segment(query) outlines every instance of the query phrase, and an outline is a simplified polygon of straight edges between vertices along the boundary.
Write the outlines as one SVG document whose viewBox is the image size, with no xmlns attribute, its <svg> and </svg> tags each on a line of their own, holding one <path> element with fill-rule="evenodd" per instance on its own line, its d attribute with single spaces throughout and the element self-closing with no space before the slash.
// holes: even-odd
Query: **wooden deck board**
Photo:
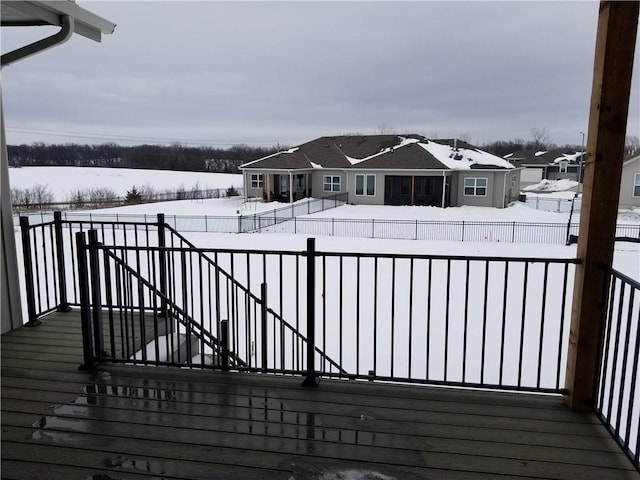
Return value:
<svg viewBox="0 0 640 480">
<path fill-rule="evenodd" d="M 317 389 L 304 389 L 299 378 L 176 369 L 103 365 L 96 373 L 77 370 L 82 358 L 77 312 L 50 315 L 42 326 L 2 335 L 2 478 L 107 478 L 118 479 L 161 478 L 277 478 L 288 479 L 339 478 L 338 471 L 352 470 L 378 472 L 378 478 L 415 479 L 427 478 L 458 479 L 520 478 L 619 479 L 640 477 L 594 415 L 569 412 L 558 397 L 323 380 Z"/>
</svg>

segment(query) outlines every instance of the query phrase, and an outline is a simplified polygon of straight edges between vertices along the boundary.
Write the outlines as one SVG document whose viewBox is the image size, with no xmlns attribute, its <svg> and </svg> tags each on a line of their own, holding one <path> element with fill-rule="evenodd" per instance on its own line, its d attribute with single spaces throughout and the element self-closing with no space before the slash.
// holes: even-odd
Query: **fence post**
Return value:
<svg viewBox="0 0 640 480">
<path fill-rule="evenodd" d="M 166 246 L 166 239 L 165 218 L 163 213 L 158 213 L 157 218 L 158 246 L 159 247 L 158 258 L 159 278 L 161 298 L 161 302 L 159 315 L 162 317 L 167 317 L 167 302 L 166 298 L 168 298 L 167 279 L 167 267 L 166 256 L 167 252 L 164 250 Z"/>
<path fill-rule="evenodd" d="M 266 373 L 268 359 L 267 350 L 267 287 L 267 283 L 262 283 L 261 286 L 261 343 L 261 364 L 262 368 Z M 274 340 L 275 343 L 275 337 Z"/>
<path fill-rule="evenodd" d="M 375 232 L 375 219 L 372 219 L 372 223 L 371 238 L 374 238 Z"/>
<path fill-rule="evenodd" d="M 60 211 L 54 211 L 54 225 L 58 274 L 59 292 L 59 304 L 57 308 L 57 312 L 66 312 L 71 309 L 68 302 L 67 296 L 65 263 L 64 258 L 64 253 L 62 223 L 62 215 Z"/>
<path fill-rule="evenodd" d="M 574 209 L 574 204 L 575 200 L 578 196 L 578 193 L 576 192 L 572 200 L 570 211 L 570 213 L 567 225 L 566 240 L 566 244 L 567 246 L 571 244 L 570 233 L 572 218 L 573 213 Z"/>
<path fill-rule="evenodd" d="M 463 219 L 462 224 L 462 236 L 461 241 L 464 242 L 465 234 L 465 222 Z"/>
<path fill-rule="evenodd" d="M 83 363 L 78 367 L 82 370 L 92 370 L 95 366 L 95 358 L 93 354 L 92 339 L 91 312 L 89 285 L 89 274 L 87 264 L 87 251 L 85 234 L 77 231 L 76 235 L 78 276 L 79 294 L 80 304 L 81 310 L 80 315 L 81 319 L 83 354 Z"/>
<path fill-rule="evenodd" d="M 222 371 L 230 371 L 229 352 L 229 332 L 228 321 L 229 320 L 225 319 L 221 321 L 221 339 L 220 343 L 221 353 L 220 351 L 221 359 L 220 357 L 221 367 Z"/>
<path fill-rule="evenodd" d="M 419 239 L 418 238 L 418 221 L 416 218 L 415 223 L 415 240 Z"/>
<path fill-rule="evenodd" d="M 28 216 L 20 216 L 20 221 L 23 255 L 23 259 L 25 274 L 25 280 L 28 322 L 23 326 L 30 327 L 40 326 L 41 322 L 37 320 L 35 300 L 35 287 L 33 273 L 31 244 L 30 239 L 30 233 L 29 220 Z"/>
<path fill-rule="evenodd" d="M 516 221 L 512 222 L 512 238 L 511 243 L 514 243 L 515 241 L 515 229 Z"/>
<path fill-rule="evenodd" d="M 238 229 L 237 233 L 242 233 L 242 215 L 239 215 L 238 218 Z"/>
<path fill-rule="evenodd" d="M 104 344 L 102 324 L 102 312 L 99 261 L 99 253 L 96 247 L 99 246 L 97 230 L 91 228 L 88 232 L 89 260 L 89 267 L 91 279 L 91 294 L 92 314 L 95 346 L 94 349 L 94 354 L 99 357 L 104 355 Z"/>
<path fill-rule="evenodd" d="M 298 233 L 297 232 L 297 217 L 294 217 L 294 234 Z"/>
<path fill-rule="evenodd" d="M 317 387 L 319 382 L 315 374 L 315 259 L 316 255 L 315 246 L 315 238 L 307 238 L 307 250 L 306 254 L 307 258 L 307 366 L 306 377 L 302 384 L 304 387 Z"/>
</svg>

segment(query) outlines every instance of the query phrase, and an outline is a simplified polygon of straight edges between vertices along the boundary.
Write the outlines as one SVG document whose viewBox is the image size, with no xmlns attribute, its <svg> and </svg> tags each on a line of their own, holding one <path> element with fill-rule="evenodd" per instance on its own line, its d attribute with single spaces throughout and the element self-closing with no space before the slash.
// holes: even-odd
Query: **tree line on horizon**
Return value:
<svg viewBox="0 0 640 480">
<path fill-rule="evenodd" d="M 289 146 L 279 145 L 268 147 L 261 146 L 235 145 L 229 148 L 193 147 L 176 144 L 167 146 L 157 145 L 122 146 L 114 143 L 105 143 L 97 145 L 68 143 L 64 144 L 48 144 L 37 142 L 30 145 L 8 145 L 8 162 L 11 167 L 34 166 L 87 166 L 150 169 L 188 171 L 207 171 L 221 173 L 240 173 L 239 165 L 291 148 Z M 558 149 L 579 151 L 583 146 L 574 144 L 558 145 L 551 142 L 547 129 L 532 129 L 532 139 L 499 140 L 478 145 L 482 149 L 500 157 L 520 150 L 543 150 Z M 637 136 L 628 136 L 625 145 L 625 157 L 640 153 L 640 141 Z M 463 133 L 460 139 L 470 142 Z"/>
<path fill-rule="evenodd" d="M 154 145 L 123 146 L 113 143 L 106 143 L 97 145 L 68 143 L 64 144 L 48 144 L 37 142 L 30 145 L 8 145 L 7 149 L 9 166 L 15 167 L 32 166 L 60 166 L 109 167 L 189 171 L 208 171 L 222 173 L 240 173 L 238 167 L 242 164 L 290 147 L 278 146 L 266 147 L 242 145 L 235 145 L 229 148 L 193 147 L 176 144 L 168 146 Z"/>
</svg>

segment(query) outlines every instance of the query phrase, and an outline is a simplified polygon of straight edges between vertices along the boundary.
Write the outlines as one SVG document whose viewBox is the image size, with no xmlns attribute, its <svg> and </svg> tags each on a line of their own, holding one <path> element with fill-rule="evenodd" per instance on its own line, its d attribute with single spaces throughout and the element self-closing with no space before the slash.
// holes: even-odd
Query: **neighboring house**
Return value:
<svg viewBox="0 0 640 480">
<path fill-rule="evenodd" d="M 553 180 L 568 179 L 577 181 L 582 178 L 583 172 L 581 161 L 582 152 L 568 151 L 556 149 L 555 150 L 543 151 L 524 150 L 509 154 L 502 157 L 518 167 L 522 167 L 521 181 L 524 186 L 537 183 L 544 179 Z"/>
<path fill-rule="evenodd" d="M 280 152 L 242 165 L 245 197 L 260 197 L 267 201 L 275 200 L 289 202 L 312 196 L 319 198 L 347 192 L 347 202 L 352 204 L 454 206 L 465 205 L 503 207 L 517 199 L 520 188 L 520 169 L 503 159 L 456 139 L 430 140 L 418 135 L 349 135 L 345 136 L 321 137 L 286 151 Z"/>
<path fill-rule="evenodd" d="M 637 154 L 625 160 L 623 164 L 619 200 L 619 207 L 625 208 L 640 207 L 640 154 Z"/>
</svg>

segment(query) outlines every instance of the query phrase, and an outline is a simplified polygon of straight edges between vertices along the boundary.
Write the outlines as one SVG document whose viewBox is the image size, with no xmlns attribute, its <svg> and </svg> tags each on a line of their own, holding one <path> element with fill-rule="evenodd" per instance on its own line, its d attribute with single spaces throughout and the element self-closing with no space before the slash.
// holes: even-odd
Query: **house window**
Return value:
<svg viewBox="0 0 640 480">
<path fill-rule="evenodd" d="M 251 188 L 254 189 L 259 189 L 263 188 L 263 174 L 251 174 Z"/>
<path fill-rule="evenodd" d="M 634 177 L 634 183 L 633 196 L 636 197 L 640 197 L 640 173 L 636 173 Z"/>
<path fill-rule="evenodd" d="M 356 174 L 355 177 L 355 195 L 360 196 L 375 196 L 375 192 L 376 176 L 373 174 Z"/>
<path fill-rule="evenodd" d="M 333 176 L 327 175 L 323 177 L 323 192 L 341 192 L 341 176 Z"/>
<path fill-rule="evenodd" d="M 470 177 L 464 179 L 464 196 L 487 196 L 487 178 L 474 178 Z"/>
<path fill-rule="evenodd" d="M 562 161 L 560 162 L 559 163 L 559 173 L 567 173 L 568 168 L 568 162 L 566 161 Z"/>
</svg>

